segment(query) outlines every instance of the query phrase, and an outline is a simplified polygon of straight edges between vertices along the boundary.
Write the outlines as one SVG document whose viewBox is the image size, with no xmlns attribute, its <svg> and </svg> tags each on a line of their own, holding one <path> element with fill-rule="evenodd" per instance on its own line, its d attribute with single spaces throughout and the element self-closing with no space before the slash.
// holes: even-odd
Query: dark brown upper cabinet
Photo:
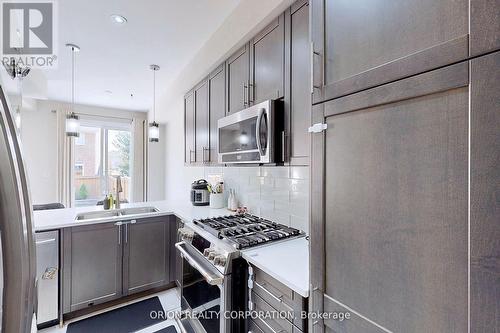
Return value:
<svg viewBox="0 0 500 333">
<path fill-rule="evenodd" d="M 287 132 L 285 155 L 291 165 L 309 165 L 310 137 L 308 131 L 311 121 L 311 98 L 310 83 L 311 71 L 310 60 L 309 19 L 309 2 L 306 0 L 299 0 L 292 5 L 285 15 L 285 31 L 286 35 L 285 42 L 286 47 L 285 60 L 285 116 Z"/>
<path fill-rule="evenodd" d="M 256 104 L 269 99 L 278 99 L 284 96 L 284 79 L 285 51 L 284 13 L 278 17 L 254 37 L 250 42 L 250 72 L 249 95 L 248 99 L 249 105 Z"/>
<path fill-rule="evenodd" d="M 223 64 L 210 74 L 208 79 L 209 99 L 209 155 L 208 159 L 210 163 L 218 163 L 218 120 L 225 116 L 225 96 L 226 92 L 225 85 L 225 69 Z"/>
<path fill-rule="evenodd" d="M 249 57 L 250 53 L 249 44 L 246 44 L 231 56 L 226 62 L 226 78 L 227 100 L 227 106 L 226 113 L 227 115 L 241 110 L 248 107 L 249 101 L 248 91 L 249 83 L 249 64 L 250 66 Z"/>
<path fill-rule="evenodd" d="M 209 158 L 209 129 L 208 86 L 208 80 L 204 80 L 198 84 L 194 90 L 195 104 L 195 162 L 198 164 L 203 163 L 207 163 Z"/>
<path fill-rule="evenodd" d="M 184 100 L 184 127 L 185 131 L 184 135 L 185 139 L 185 164 L 190 164 L 195 162 L 195 106 L 194 91 L 190 91 L 185 95 Z"/>
<path fill-rule="evenodd" d="M 354 1 L 312 0 L 312 33 L 314 70 L 313 91 L 313 103 L 332 99 L 460 61 L 468 58 L 468 11 L 468 0 L 439 0 L 376 1 L 368 0 Z"/>
</svg>

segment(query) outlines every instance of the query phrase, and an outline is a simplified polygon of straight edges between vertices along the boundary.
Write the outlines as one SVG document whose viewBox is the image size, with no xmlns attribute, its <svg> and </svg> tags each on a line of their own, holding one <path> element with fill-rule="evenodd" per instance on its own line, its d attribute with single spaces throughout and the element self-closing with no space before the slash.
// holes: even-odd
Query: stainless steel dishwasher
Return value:
<svg viewBox="0 0 500 333">
<path fill-rule="evenodd" d="M 37 323 L 39 327 L 49 326 L 54 323 L 58 322 L 58 312 L 59 298 L 58 294 L 59 284 L 59 235 L 58 231 L 51 231 L 47 232 L 35 233 L 36 241 L 36 253 L 38 289 Z"/>
</svg>

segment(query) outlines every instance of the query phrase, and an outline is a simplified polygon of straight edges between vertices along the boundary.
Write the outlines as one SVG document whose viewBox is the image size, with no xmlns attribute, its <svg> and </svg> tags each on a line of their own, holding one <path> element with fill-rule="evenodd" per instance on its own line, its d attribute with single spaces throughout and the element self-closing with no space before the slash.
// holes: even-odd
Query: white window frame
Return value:
<svg viewBox="0 0 500 333">
<path fill-rule="evenodd" d="M 130 169 L 129 171 L 131 180 L 134 174 L 134 142 L 133 138 L 134 136 L 132 122 L 130 119 L 118 118 L 112 118 L 84 115 L 86 116 L 80 116 L 80 126 L 87 127 L 100 128 L 100 164 L 98 168 L 98 175 L 103 182 L 105 188 L 103 189 L 105 193 L 111 193 L 112 189 L 109 190 L 107 181 L 108 173 L 109 150 L 108 147 L 108 130 L 125 131 L 129 131 L 131 136 L 130 157 Z M 130 201 L 133 202 L 133 180 L 129 186 L 129 191 Z"/>
</svg>

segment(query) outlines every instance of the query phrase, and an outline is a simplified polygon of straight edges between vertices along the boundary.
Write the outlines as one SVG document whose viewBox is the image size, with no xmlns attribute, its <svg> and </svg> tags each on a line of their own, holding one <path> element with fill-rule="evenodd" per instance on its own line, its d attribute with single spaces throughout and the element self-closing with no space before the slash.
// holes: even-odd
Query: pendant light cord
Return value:
<svg viewBox="0 0 500 333">
<path fill-rule="evenodd" d="M 72 55 L 72 112 L 74 112 L 75 96 L 75 51 L 74 47 L 71 47 Z"/>
<path fill-rule="evenodd" d="M 155 79 L 156 75 L 156 70 L 153 69 L 153 122 L 155 122 L 155 111 L 156 105 L 155 101 L 156 97 L 156 85 L 155 87 L 156 81 Z"/>
</svg>

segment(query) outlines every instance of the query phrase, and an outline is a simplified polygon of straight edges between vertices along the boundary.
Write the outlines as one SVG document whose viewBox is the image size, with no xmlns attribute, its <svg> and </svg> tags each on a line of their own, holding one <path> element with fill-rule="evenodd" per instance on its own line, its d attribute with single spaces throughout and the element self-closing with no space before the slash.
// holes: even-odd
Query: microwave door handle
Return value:
<svg viewBox="0 0 500 333">
<path fill-rule="evenodd" d="M 262 117 L 265 112 L 265 109 L 263 108 L 262 107 L 259 111 L 256 124 L 256 140 L 257 146 L 259 153 L 261 156 L 263 155 L 262 146 L 260 139 L 260 133 L 261 121 Z"/>
</svg>

